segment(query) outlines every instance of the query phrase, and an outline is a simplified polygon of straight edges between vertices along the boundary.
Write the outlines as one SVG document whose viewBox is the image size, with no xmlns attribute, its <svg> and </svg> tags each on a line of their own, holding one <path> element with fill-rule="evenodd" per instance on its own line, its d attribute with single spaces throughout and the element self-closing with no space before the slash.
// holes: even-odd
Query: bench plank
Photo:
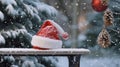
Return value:
<svg viewBox="0 0 120 67">
<path fill-rule="evenodd" d="M 29 48 L 0 48 L 0 55 L 36 55 L 47 56 L 51 55 L 49 56 L 61 56 L 65 55 L 63 56 L 71 55 L 75 55 L 88 54 L 90 51 L 88 49 L 80 48 L 67 48 L 55 49 L 45 50 L 41 50 Z"/>
</svg>

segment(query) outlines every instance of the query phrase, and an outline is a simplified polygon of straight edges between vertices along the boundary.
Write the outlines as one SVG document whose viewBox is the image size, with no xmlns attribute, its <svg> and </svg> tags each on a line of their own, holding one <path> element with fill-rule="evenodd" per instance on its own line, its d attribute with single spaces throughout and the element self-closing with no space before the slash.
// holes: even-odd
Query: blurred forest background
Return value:
<svg viewBox="0 0 120 67">
<path fill-rule="evenodd" d="M 102 29 L 103 25 L 103 16 L 104 12 L 100 12 L 100 13 L 93 10 L 91 6 L 91 1 L 93 0 L 0 0 L 0 47 L 4 47 L 23 48 L 31 48 L 31 43 L 30 45 L 31 38 L 39 29 L 44 20 L 48 19 L 52 19 L 63 27 L 63 29 L 69 33 L 70 33 L 70 39 L 66 41 L 64 41 L 63 48 L 87 48 L 91 50 L 91 54 L 87 56 L 83 57 L 82 56 L 81 65 L 83 67 L 119 67 L 120 65 L 119 61 L 120 43 L 120 23 L 119 25 L 120 19 L 120 1 L 118 0 L 110 0 L 109 5 L 109 9 L 111 9 L 113 13 L 114 19 L 114 24 L 108 28 L 107 29 L 110 34 L 111 38 L 111 45 L 107 48 L 103 48 L 98 45 L 96 41 L 97 41 L 97 37 Z M 26 56 L 22 56 L 18 57 L 14 56 L 1 56 L 1 58 L 0 67 L 67 67 L 65 62 L 67 62 L 68 61 L 64 60 L 66 58 L 54 57 L 44 57 L 32 56 L 34 57 Z M 59 61 L 63 58 L 64 62 Z M 59 65 L 63 64 L 63 66 Z M 115 61 L 114 63 L 112 62 Z"/>
</svg>

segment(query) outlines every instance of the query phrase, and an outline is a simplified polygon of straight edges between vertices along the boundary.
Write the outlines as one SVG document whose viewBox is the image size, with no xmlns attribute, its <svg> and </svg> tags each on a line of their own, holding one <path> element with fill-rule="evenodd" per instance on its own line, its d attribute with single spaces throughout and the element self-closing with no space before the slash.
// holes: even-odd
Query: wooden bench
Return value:
<svg viewBox="0 0 120 67">
<path fill-rule="evenodd" d="M 69 61 L 69 67 L 80 67 L 80 58 L 82 54 L 87 54 L 91 52 L 87 49 L 84 49 L 80 48 L 82 49 L 76 48 L 66 48 L 58 49 L 44 50 L 40 50 L 29 48 L 0 48 L 0 55 L 10 55 L 23 56 L 28 55 L 32 56 L 36 55 L 45 56 L 67 56 Z"/>
</svg>

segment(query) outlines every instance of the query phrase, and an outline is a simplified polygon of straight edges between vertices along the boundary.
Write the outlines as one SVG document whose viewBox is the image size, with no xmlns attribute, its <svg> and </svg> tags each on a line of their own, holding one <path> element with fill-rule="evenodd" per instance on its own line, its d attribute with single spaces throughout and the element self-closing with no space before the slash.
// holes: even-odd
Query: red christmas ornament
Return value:
<svg viewBox="0 0 120 67">
<path fill-rule="evenodd" d="M 100 12 L 101 12 L 107 9 L 108 5 L 108 0 L 92 0 L 92 6 L 95 11 Z"/>
</svg>

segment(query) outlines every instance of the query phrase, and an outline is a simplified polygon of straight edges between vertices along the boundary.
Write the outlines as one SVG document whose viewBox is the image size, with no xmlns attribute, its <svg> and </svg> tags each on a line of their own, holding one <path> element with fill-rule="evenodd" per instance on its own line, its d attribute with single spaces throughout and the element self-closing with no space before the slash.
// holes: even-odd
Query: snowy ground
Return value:
<svg viewBox="0 0 120 67">
<path fill-rule="evenodd" d="M 99 58 L 82 58 L 81 61 L 81 67 L 120 67 L 120 58 L 116 57 L 101 57 Z"/>
<path fill-rule="evenodd" d="M 68 58 L 66 57 L 57 57 L 59 61 L 57 64 L 58 66 L 56 67 L 68 67 Z"/>
<path fill-rule="evenodd" d="M 87 57 L 82 57 L 81 60 L 80 66 L 83 67 L 120 67 L 120 57 L 115 56 L 117 57 L 114 56 L 112 57 L 113 56 L 109 57 L 106 56 L 106 57 L 93 58 Z M 67 57 L 59 57 L 59 63 L 57 63 L 58 65 L 58 67 L 68 67 L 68 61 Z"/>
</svg>

